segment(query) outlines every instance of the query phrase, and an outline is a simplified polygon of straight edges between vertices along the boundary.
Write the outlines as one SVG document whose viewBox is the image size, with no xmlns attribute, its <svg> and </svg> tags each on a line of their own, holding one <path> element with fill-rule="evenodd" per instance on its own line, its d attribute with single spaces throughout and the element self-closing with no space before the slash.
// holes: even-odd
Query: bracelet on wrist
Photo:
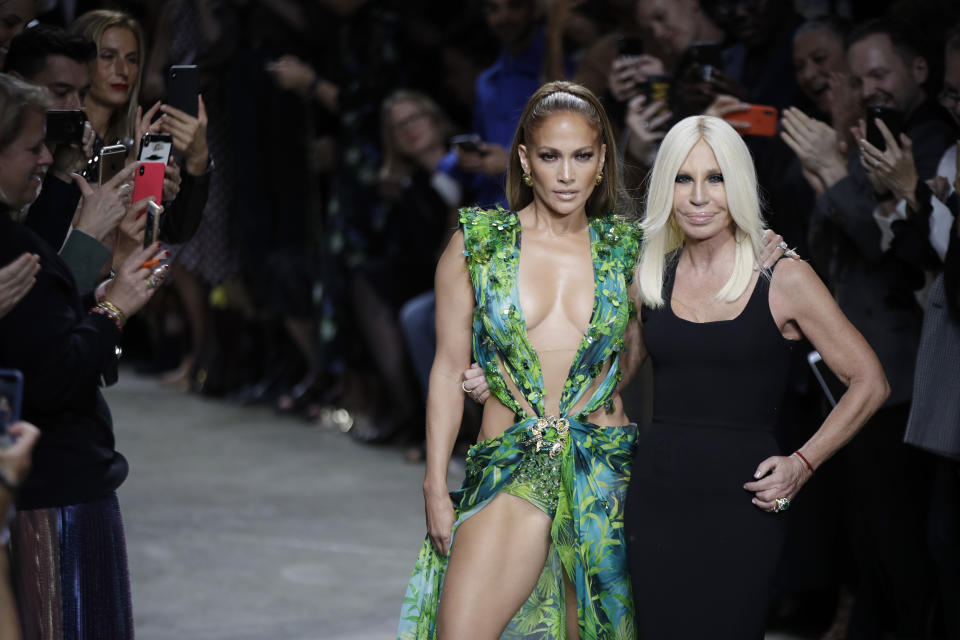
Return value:
<svg viewBox="0 0 960 640">
<path fill-rule="evenodd" d="M 799 450 L 798 450 L 793 453 L 798 456 L 809 470 L 812 473 L 816 472 L 814 468 L 806 458 Z"/>
<path fill-rule="evenodd" d="M 105 300 L 100 302 L 90 310 L 91 313 L 95 313 L 109 318 L 115 323 L 118 328 L 122 330 L 126 320 L 125 314 L 111 302 Z"/>
</svg>

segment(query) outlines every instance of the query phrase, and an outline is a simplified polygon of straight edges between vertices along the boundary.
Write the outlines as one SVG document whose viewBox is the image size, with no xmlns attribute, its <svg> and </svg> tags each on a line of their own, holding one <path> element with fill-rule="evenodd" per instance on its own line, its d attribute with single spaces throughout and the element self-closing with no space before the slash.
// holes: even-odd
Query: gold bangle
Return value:
<svg viewBox="0 0 960 640">
<path fill-rule="evenodd" d="M 116 305 L 111 302 L 107 300 L 102 300 L 98 306 L 101 306 L 113 313 L 116 317 L 118 321 L 121 326 L 125 325 L 127 319 L 125 313 L 119 309 Z"/>
</svg>

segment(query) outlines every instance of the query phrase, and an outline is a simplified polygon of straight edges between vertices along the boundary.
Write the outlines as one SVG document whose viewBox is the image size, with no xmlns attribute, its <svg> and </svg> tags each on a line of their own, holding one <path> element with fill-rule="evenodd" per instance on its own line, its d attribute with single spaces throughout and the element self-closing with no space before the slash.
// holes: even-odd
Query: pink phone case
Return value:
<svg viewBox="0 0 960 640">
<path fill-rule="evenodd" d="M 162 203 L 163 183 L 165 171 L 165 167 L 164 163 L 158 162 L 142 162 L 135 172 L 134 185 L 134 189 L 131 202 L 135 203 L 144 198 L 153 195 L 157 204 Z"/>
</svg>

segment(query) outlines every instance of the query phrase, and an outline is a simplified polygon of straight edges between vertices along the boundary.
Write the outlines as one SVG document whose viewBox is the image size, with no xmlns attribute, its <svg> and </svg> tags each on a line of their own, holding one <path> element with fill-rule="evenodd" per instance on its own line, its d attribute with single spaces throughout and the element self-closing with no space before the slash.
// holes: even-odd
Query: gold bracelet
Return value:
<svg viewBox="0 0 960 640">
<path fill-rule="evenodd" d="M 97 305 L 103 307 L 115 314 L 121 326 L 125 325 L 127 319 L 125 314 L 116 305 L 111 302 L 107 300 L 103 300 Z"/>
</svg>

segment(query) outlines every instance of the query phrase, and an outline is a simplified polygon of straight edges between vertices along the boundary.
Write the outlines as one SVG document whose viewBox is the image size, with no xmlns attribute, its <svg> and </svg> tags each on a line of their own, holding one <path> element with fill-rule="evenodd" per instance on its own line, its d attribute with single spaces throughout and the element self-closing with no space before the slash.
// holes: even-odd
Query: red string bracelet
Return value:
<svg viewBox="0 0 960 640">
<path fill-rule="evenodd" d="M 810 463 L 803 455 L 798 449 L 797 451 L 793 452 L 801 459 L 811 472 L 812 473 L 814 473 L 814 469 Z"/>
</svg>

